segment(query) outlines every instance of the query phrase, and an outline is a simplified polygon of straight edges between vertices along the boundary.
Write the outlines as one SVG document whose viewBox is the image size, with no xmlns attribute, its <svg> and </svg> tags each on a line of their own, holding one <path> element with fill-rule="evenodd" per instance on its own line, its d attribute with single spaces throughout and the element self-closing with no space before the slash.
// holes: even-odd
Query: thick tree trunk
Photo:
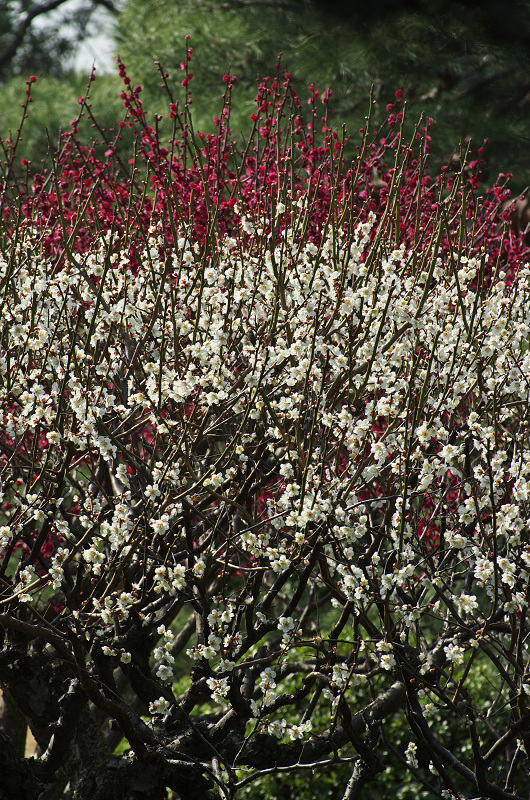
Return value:
<svg viewBox="0 0 530 800">
<path fill-rule="evenodd" d="M 42 788 L 36 779 L 30 766 L 30 762 L 19 755 L 9 736 L 0 730 L 0 800 L 37 800 L 41 795 Z"/>
<path fill-rule="evenodd" d="M 25 753 L 25 749 L 27 733 L 28 728 L 26 719 L 14 703 L 9 693 L 5 692 L 0 693 L 0 730 L 4 732 L 10 739 L 16 753 L 19 757 L 23 757 Z"/>
</svg>

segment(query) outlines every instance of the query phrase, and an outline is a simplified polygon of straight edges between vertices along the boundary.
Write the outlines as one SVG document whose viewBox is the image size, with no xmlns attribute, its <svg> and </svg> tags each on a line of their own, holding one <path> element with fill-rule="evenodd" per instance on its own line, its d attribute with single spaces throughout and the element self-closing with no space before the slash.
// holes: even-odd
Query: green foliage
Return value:
<svg viewBox="0 0 530 800">
<path fill-rule="evenodd" d="M 40 160 L 49 160 L 49 148 L 55 149 L 58 144 L 60 131 L 68 130 L 71 122 L 79 113 L 78 98 L 86 94 L 86 77 L 73 73 L 66 79 L 59 79 L 52 76 L 46 76 L 38 81 L 34 90 L 35 100 L 29 108 L 28 117 L 24 122 L 20 153 L 38 169 Z M 116 76 L 105 75 L 94 82 L 90 88 L 91 97 L 98 105 L 98 121 L 102 127 L 111 128 L 124 114 L 119 98 L 119 82 Z M 4 136 L 15 136 L 20 123 L 24 84 L 20 77 L 11 79 L 0 92 L 0 109 L 1 129 Z M 85 116 L 80 122 L 80 126 L 89 141 L 94 135 L 91 121 Z"/>
<path fill-rule="evenodd" d="M 157 96 L 159 82 L 152 60 L 159 60 L 177 85 L 180 80 L 184 36 L 189 34 L 194 53 L 192 90 L 196 128 L 212 131 L 212 119 L 219 111 L 223 87 L 218 76 L 228 71 L 238 77 L 231 118 L 233 134 L 248 130 L 257 79 L 270 75 L 280 50 L 284 67 L 292 73 L 294 85 L 302 96 L 313 81 L 321 91 L 329 87 L 335 92 L 330 107 L 331 121 L 340 126 L 344 122 L 352 135 L 362 125 L 372 83 L 380 112 L 373 119 L 378 123 L 395 90 L 402 87 L 415 120 L 420 112 L 434 118 L 436 134 L 435 168 L 452 157 L 456 143 L 471 139 L 477 148 L 486 137 L 490 140 L 490 176 L 493 180 L 500 171 L 515 172 L 517 188 L 524 188 L 528 161 L 527 115 L 529 60 L 526 43 L 495 36 L 490 8 L 465 10 L 458 4 L 440 4 L 367 21 L 354 17 L 329 16 L 310 4 L 233 5 L 204 0 L 162 4 L 154 0 L 126 0 L 118 22 L 118 50 L 134 79 L 143 84 L 149 96 Z"/>
<path fill-rule="evenodd" d="M 451 159 L 459 140 L 466 146 L 471 139 L 471 155 L 486 137 L 490 140 L 483 180 L 494 179 L 499 172 L 513 172 L 515 189 L 522 192 L 528 182 L 530 160 L 526 119 L 530 96 L 528 35 L 530 14 L 528 1 L 508 10 L 497 21 L 495 1 L 465 10 L 457 3 L 416 4 L 416 10 L 405 7 L 400 13 L 389 14 L 384 3 L 380 16 L 363 11 L 347 15 L 329 14 L 316 2 L 285 3 L 273 0 L 266 5 L 220 3 L 209 0 L 170 2 L 155 0 L 126 0 L 116 23 L 116 52 L 123 59 L 134 82 L 142 84 L 150 109 L 164 113 L 167 103 L 160 91 L 160 77 L 152 65 L 157 59 L 169 73 L 176 100 L 184 101 L 181 66 L 185 51 L 184 36 L 189 35 L 193 53 L 191 91 L 194 101 L 194 127 L 214 133 L 213 118 L 220 113 L 224 87 L 220 77 L 226 71 L 238 77 L 232 104 L 231 127 L 234 136 L 249 133 L 251 113 L 255 112 L 256 79 L 272 74 L 280 51 L 285 69 L 291 72 L 295 88 L 303 98 L 311 82 L 321 91 L 330 87 L 334 92 L 329 108 L 330 120 L 336 127 L 345 124 L 352 137 L 365 123 L 366 106 L 372 84 L 377 105 L 372 118 L 375 124 L 381 122 L 396 89 L 402 88 L 414 120 L 422 113 L 434 119 L 435 145 L 432 151 L 433 171 Z M 66 62 L 56 41 L 56 59 L 49 58 L 55 40 L 47 35 L 48 56 L 42 60 L 38 46 L 33 48 L 33 58 L 16 67 L 25 78 L 30 71 L 39 76 L 37 107 L 31 109 L 25 132 L 27 156 L 35 162 L 46 156 L 48 145 L 45 127 L 55 142 L 60 127 L 65 128 L 76 114 L 76 98 L 84 92 L 87 75 L 63 74 Z M 0 93 L 1 134 L 17 127 L 21 79 L 7 81 Z M 106 110 L 102 124 L 112 126 L 122 114 L 110 76 L 97 81 L 93 99 L 105 96 L 109 100 L 98 105 Z M 7 17 L 0 11 L 0 43 Z M 515 38 L 511 29 L 515 25 L 521 37 Z M 40 81 L 46 73 L 57 77 Z"/>
<path fill-rule="evenodd" d="M 194 53 L 194 77 L 191 87 L 195 100 L 194 116 L 196 127 L 211 130 L 213 116 L 218 113 L 224 86 L 219 77 L 225 72 L 237 75 L 239 86 L 232 115 L 232 127 L 235 133 L 242 128 L 247 130 L 249 116 L 255 110 L 256 80 L 272 73 L 278 54 L 282 49 L 284 66 L 291 71 L 296 85 L 302 87 L 312 80 L 328 84 L 339 78 L 343 84 L 350 83 L 355 71 L 357 53 L 349 53 L 337 22 L 325 22 L 323 15 L 311 9 L 284 8 L 279 5 L 227 8 L 216 3 L 187 1 L 177 4 L 144 3 L 134 0 L 125 4 L 119 20 L 117 47 L 129 70 L 152 96 L 157 93 L 160 81 L 153 69 L 153 59 L 159 60 L 176 83 L 182 77 L 180 67 L 183 56 L 184 35 L 190 34 Z M 322 49 L 330 51 L 323 59 L 314 58 Z"/>
<path fill-rule="evenodd" d="M 6 81 L 13 75 L 23 74 L 28 71 L 33 73 L 38 71 L 49 73 L 56 76 L 63 76 L 75 44 L 71 37 L 65 34 L 60 17 L 47 23 L 39 29 L 25 23 L 36 7 L 33 0 L 9 0 L 0 6 L 0 83 Z"/>
<path fill-rule="evenodd" d="M 92 24 L 94 12 L 100 5 L 110 11 L 115 11 L 112 0 L 85 0 L 73 3 L 68 0 L 5 0 L 0 4 L 0 85 L 14 75 L 39 74 L 47 74 L 64 79 L 72 70 L 72 60 L 80 42 L 90 36 L 93 32 Z"/>
</svg>

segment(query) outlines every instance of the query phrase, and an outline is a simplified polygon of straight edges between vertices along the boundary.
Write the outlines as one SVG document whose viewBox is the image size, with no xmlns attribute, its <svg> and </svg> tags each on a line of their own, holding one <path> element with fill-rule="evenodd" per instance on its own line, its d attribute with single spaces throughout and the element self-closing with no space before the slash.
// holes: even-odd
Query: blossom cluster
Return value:
<svg viewBox="0 0 530 800">
<path fill-rule="evenodd" d="M 366 180 L 384 156 L 376 148 L 343 173 L 337 138 L 318 149 L 296 116 L 290 119 L 300 159 L 291 169 L 292 154 L 273 157 L 281 133 L 261 124 L 257 114 L 255 135 L 268 140 L 264 150 L 248 147 L 242 169 L 234 178 L 218 137 L 202 137 L 189 170 L 157 146 L 156 130 L 143 128 L 143 152 L 153 194 L 102 168 L 94 185 L 95 150 L 70 170 L 62 198 L 39 178 L 0 254 L 2 333 L 0 340 L 1 469 L 0 566 L 2 618 L 15 636 L 35 619 L 33 631 L 69 665 L 82 663 L 84 685 L 95 675 L 91 698 L 105 691 L 104 709 L 122 692 L 116 720 L 135 693 L 144 712 L 136 730 L 185 748 L 187 735 L 211 736 L 212 753 L 225 746 L 224 725 L 237 716 L 241 742 L 234 759 L 244 758 L 260 734 L 278 747 L 314 737 L 335 747 L 334 730 L 355 745 L 352 724 L 366 726 L 377 698 L 397 697 L 427 727 L 440 708 L 464 711 L 497 759 L 492 731 L 513 725 L 514 708 L 527 713 L 530 664 L 528 618 L 530 451 L 530 267 L 519 257 L 524 246 L 507 232 L 487 248 L 486 222 L 504 223 L 492 201 L 480 218 L 469 213 L 467 175 L 445 177 L 433 189 L 410 164 L 410 148 L 393 138 L 396 163 L 376 198 Z M 404 224 L 400 206 L 412 183 L 417 205 L 413 224 Z M 145 121 L 136 89 L 125 92 L 126 109 L 141 127 Z M 260 114 L 279 107 L 277 88 L 260 88 Z M 399 756 L 412 771 L 420 769 L 416 741 Z M 495 710 L 495 726 L 481 716 L 485 702 Z M 365 710 L 355 718 L 352 700 Z"/>
<path fill-rule="evenodd" d="M 80 597 L 78 616 L 110 655 L 115 616 L 124 622 L 149 591 L 190 601 L 194 591 L 215 575 L 242 570 L 294 577 L 309 564 L 317 547 L 328 565 L 310 572 L 315 586 L 334 585 L 335 601 L 365 615 L 381 599 L 399 622 L 403 642 L 422 618 L 433 614 L 433 592 L 441 619 L 449 609 L 476 620 L 476 636 L 497 608 L 509 619 L 527 607 L 526 585 L 530 552 L 526 542 L 530 452 L 524 433 L 530 370 L 528 309 L 530 270 L 522 265 L 509 290 L 500 270 L 486 292 L 476 278 L 489 261 L 461 255 L 452 268 L 435 255 L 420 260 L 403 246 L 388 248 L 373 214 L 347 237 L 334 226 L 318 245 L 301 242 L 296 232 L 306 212 L 303 193 L 290 208 L 290 223 L 276 236 L 255 231 L 246 220 L 205 259 L 190 243 L 185 227 L 171 250 L 153 225 L 135 271 L 111 234 L 100 238 L 82 259 L 54 272 L 35 230 L 26 225 L 18 244 L 19 267 L 14 275 L 6 257 L 0 265 L 11 292 L 1 362 L 5 447 L 33 447 L 33 467 L 18 487 L 8 480 L 3 494 L 9 506 L 3 527 L 3 556 L 15 551 L 13 545 L 46 535 L 60 544 L 40 578 L 32 562 L 19 572 L 12 599 L 29 602 L 49 583 L 55 590 L 66 583 L 65 565 L 74 565 L 95 582 L 120 567 L 142 565 L 142 576 L 126 591 L 105 591 L 103 597 Z M 238 661 L 245 631 L 234 629 L 237 600 L 222 610 L 213 607 L 208 616 L 209 634 L 188 651 L 194 659 L 207 659 L 221 675 Z M 423 635 L 418 658 L 427 664 L 441 642 L 448 662 L 458 666 L 475 642 L 464 626 L 431 641 Z M 254 605 L 255 640 L 279 630 L 286 646 L 297 638 L 298 622 L 290 613 L 275 620 Z M 232 531 L 226 530 L 227 509 L 238 509 L 242 488 L 260 465 L 267 465 L 263 495 L 240 509 Z M 165 643 L 155 649 L 156 677 L 166 682 L 172 677 L 171 632 L 160 626 Z M 393 646 L 381 637 L 372 652 L 382 670 L 391 672 L 397 664 Z M 73 466 L 57 497 L 49 498 L 48 476 L 58 475 L 67 458 Z M 192 550 L 185 543 L 190 512 L 206 520 Z M 214 699 L 227 700 L 227 678 L 210 678 Z M 275 681 L 264 682 L 264 706 L 274 702 Z M 470 591 L 461 591 L 465 574 L 471 574 Z"/>
</svg>

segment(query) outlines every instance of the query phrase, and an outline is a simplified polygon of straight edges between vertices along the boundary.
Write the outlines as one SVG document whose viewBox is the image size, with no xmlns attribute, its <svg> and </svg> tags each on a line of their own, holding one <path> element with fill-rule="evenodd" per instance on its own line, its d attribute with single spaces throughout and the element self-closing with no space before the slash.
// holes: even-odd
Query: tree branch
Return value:
<svg viewBox="0 0 530 800">
<path fill-rule="evenodd" d="M 38 17 L 47 14 L 69 1 L 67 0 L 49 0 L 40 6 L 36 6 L 24 15 L 11 35 L 11 41 L 0 53 L 0 69 L 11 62 L 20 48 L 29 29 L 33 21 Z M 100 5 L 113 13 L 117 13 L 117 6 L 110 0 L 91 0 L 94 7 Z"/>
</svg>

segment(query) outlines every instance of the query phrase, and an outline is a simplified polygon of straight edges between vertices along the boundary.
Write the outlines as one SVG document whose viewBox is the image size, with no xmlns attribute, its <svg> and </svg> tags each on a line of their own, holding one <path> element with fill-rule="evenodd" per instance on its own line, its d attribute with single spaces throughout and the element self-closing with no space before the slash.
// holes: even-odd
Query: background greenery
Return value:
<svg viewBox="0 0 530 800">
<path fill-rule="evenodd" d="M 421 113 L 434 118 L 432 152 L 433 170 L 450 159 L 460 143 L 471 143 L 472 154 L 487 137 L 490 142 L 483 180 L 492 182 L 499 172 L 514 172 L 514 188 L 521 192 L 530 181 L 530 138 L 527 121 L 530 104 L 530 0 L 466 2 L 434 0 L 374 0 L 370 2 L 321 2 L 317 0 L 169 0 L 125 0 L 117 6 L 106 0 L 84 0 L 77 13 L 69 11 L 70 29 L 79 40 L 88 32 L 89 11 L 102 4 L 115 10 L 113 28 L 116 54 L 122 58 L 134 83 L 144 85 L 144 103 L 152 113 L 165 111 L 167 103 L 160 91 L 160 78 L 152 63 L 156 58 L 168 72 L 177 97 L 183 97 L 181 64 L 185 51 L 184 35 L 191 36 L 195 127 L 213 132 L 212 118 L 218 114 L 224 86 L 220 77 L 228 71 L 238 77 L 231 114 L 234 137 L 248 130 L 256 89 L 256 79 L 272 74 L 279 53 L 305 103 L 309 83 L 315 83 L 319 90 L 333 89 L 330 117 L 336 127 L 345 123 L 353 138 L 363 124 L 372 84 L 377 102 L 374 123 L 381 121 L 396 89 L 404 89 L 410 120 L 415 122 Z M 32 25 L 14 57 L 2 65 L 2 51 L 13 38 L 14 20 L 21 19 L 21 8 L 43 4 L 37 0 L 9 3 L 0 13 L 0 130 L 3 135 L 18 127 L 25 77 L 36 73 L 39 79 L 25 135 L 27 155 L 34 162 L 45 157 L 48 144 L 43 129 L 47 127 L 53 140 L 77 113 L 77 97 L 84 92 L 87 76 L 74 73 L 70 49 L 60 26 L 50 27 L 45 36 L 32 35 Z M 101 124 L 108 127 L 121 116 L 120 82 L 116 74 L 101 76 L 93 87 L 94 110 Z"/>
</svg>

